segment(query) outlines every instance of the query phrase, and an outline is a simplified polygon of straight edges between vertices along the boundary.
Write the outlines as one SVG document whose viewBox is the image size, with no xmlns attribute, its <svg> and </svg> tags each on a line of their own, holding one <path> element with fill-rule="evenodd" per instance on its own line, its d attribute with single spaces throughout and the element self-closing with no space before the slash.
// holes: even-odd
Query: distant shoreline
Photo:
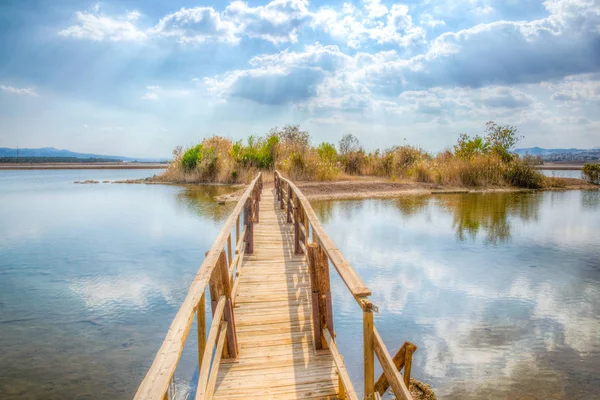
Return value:
<svg viewBox="0 0 600 400">
<path fill-rule="evenodd" d="M 169 165 L 165 163 L 149 163 L 137 162 L 135 163 L 65 163 L 22 163 L 0 164 L 0 170 L 81 170 L 104 169 L 166 169 Z"/>
<path fill-rule="evenodd" d="M 582 170 L 583 167 L 585 163 L 581 162 L 583 163 L 545 163 L 541 165 L 535 165 L 534 168 L 541 170 Z M 589 162 L 593 164 L 597 162 Z"/>
</svg>

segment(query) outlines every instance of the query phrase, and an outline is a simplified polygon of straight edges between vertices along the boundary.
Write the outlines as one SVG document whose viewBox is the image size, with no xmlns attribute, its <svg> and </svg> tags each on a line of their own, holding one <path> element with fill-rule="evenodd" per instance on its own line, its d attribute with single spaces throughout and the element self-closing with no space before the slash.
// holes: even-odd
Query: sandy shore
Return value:
<svg viewBox="0 0 600 400">
<path fill-rule="evenodd" d="M 473 193 L 516 192 L 525 192 L 534 190 L 502 186 L 497 187 L 473 188 L 457 187 L 407 181 L 403 182 L 394 182 L 386 180 L 366 178 L 357 178 L 359 179 L 328 182 L 294 182 L 308 200 L 326 200 L 359 199 L 391 198 L 403 196 Z M 568 190 L 600 190 L 600 186 L 590 184 L 580 179 L 570 178 L 553 178 L 560 181 L 564 187 L 556 187 L 540 189 L 549 191 Z M 230 202 L 237 201 L 245 189 L 242 189 L 234 193 L 217 197 L 219 202 Z M 265 182 L 265 187 L 272 187 L 272 181 Z"/>
<path fill-rule="evenodd" d="M 167 168 L 168 164 L 154 163 L 143 163 L 138 163 L 16 163 L 0 164 L 0 170 L 77 170 L 100 169 L 163 169 Z"/>
</svg>

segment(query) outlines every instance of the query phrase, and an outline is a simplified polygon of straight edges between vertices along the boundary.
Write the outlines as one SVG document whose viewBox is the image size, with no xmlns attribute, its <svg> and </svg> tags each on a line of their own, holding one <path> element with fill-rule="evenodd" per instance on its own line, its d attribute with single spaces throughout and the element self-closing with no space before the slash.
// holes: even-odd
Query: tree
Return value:
<svg viewBox="0 0 600 400">
<path fill-rule="evenodd" d="M 454 152 L 455 156 L 461 158 L 466 159 L 470 159 L 477 155 L 489 154 L 490 146 L 488 141 L 477 135 L 472 138 L 464 133 L 460 135 L 457 143 L 454 147 Z"/>
<path fill-rule="evenodd" d="M 512 159 L 511 151 L 515 149 L 513 148 L 524 138 L 518 134 L 518 130 L 515 126 L 507 125 L 499 125 L 492 121 L 486 122 L 485 134 L 485 141 L 489 144 L 490 150 L 502 158 L 503 161 L 508 162 Z"/>
<path fill-rule="evenodd" d="M 362 147 L 358 139 L 352 134 L 347 134 L 342 137 L 339 143 L 339 151 L 341 155 L 347 155 L 351 153 L 361 151 Z"/>
<path fill-rule="evenodd" d="M 329 162 L 335 162 L 337 158 L 337 152 L 334 145 L 326 142 L 322 142 L 317 148 L 317 152 L 321 160 Z"/>
</svg>

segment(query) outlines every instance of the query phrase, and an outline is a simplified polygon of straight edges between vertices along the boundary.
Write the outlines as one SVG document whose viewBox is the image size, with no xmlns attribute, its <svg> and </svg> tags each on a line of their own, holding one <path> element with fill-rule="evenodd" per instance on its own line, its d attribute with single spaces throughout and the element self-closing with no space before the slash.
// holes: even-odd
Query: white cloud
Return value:
<svg viewBox="0 0 600 400">
<path fill-rule="evenodd" d="M 432 15 L 427 13 L 423 13 L 420 17 L 420 23 L 421 25 L 429 27 L 434 28 L 447 25 L 446 24 L 444 20 L 439 19 L 435 19 Z"/>
<path fill-rule="evenodd" d="M 161 18 L 158 24 L 151 30 L 151 34 L 166 37 L 172 37 L 183 43 L 193 42 L 198 43 L 208 41 L 217 41 L 233 43 L 237 43 L 239 39 L 236 35 L 237 33 L 237 27 L 230 21 L 224 20 L 220 13 L 216 12 L 212 7 L 196 7 L 194 8 L 182 8 L 178 11 Z"/>
<path fill-rule="evenodd" d="M 425 43 L 425 33 L 422 28 L 414 25 L 408 7 L 403 4 L 395 4 L 389 9 L 377 1 L 366 1 L 364 9 L 345 7 L 341 14 L 330 8 L 323 8 L 315 13 L 311 25 L 315 29 L 321 29 L 335 38 L 346 42 L 349 47 L 358 48 L 365 42 L 374 41 L 378 44 L 393 44 L 404 47 Z"/>
<path fill-rule="evenodd" d="M 225 10 L 223 14 L 226 19 L 236 25 L 240 33 L 250 38 L 259 38 L 277 44 L 289 42 L 297 42 L 298 38 L 298 30 L 302 28 L 312 17 L 308 10 L 308 0 L 274 0 L 264 6 L 250 7 L 246 2 L 240 1 L 233 1 Z"/>
<path fill-rule="evenodd" d="M 581 75 L 565 77 L 562 81 L 544 84 L 550 88 L 556 90 L 551 97 L 552 100 L 561 101 L 600 101 L 600 76 L 593 74 L 583 74 Z"/>
<path fill-rule="evenodd" d="M 34 88 L 18 88 L 8 85 L 0 85 L 0 89 L 4 92 L 12 94 L 22 95 L 39 96 Z"/>
<path fill-rule="evenodd" d="M 78 24 L 69 27 L 58 32 L 59 35 L 81 39 L 85 39 L 97 41 L 107 40 L 116 41 L 141 41 L 147 39 L 147 34 L 138 28 L 135 23 L 140 16 L 139 11 L 131 11 L 123 16 L 115 17 L 111 17 L 101 14 L 97 6 L 90 12 L 77 12 L 76 17 Z"/>
</svg>

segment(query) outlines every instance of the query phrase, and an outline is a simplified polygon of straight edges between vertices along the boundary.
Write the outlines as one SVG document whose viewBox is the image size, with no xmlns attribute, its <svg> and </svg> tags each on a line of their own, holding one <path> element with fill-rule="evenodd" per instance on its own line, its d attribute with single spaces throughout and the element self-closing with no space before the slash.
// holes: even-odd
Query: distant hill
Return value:
<svg viewBox="0 0 600 400">
<path fill-rule="evenodd" d="M 548 149 L 537 147 L 528 148 L 516 149 L 515 152 L 521 156 L 527 155 L 538 156 L 542 157 L 544 161 L 555 162 L 583 162 L 600 161 L 600 148 L 586 149 L 567 148 L 561 149 L 560 148 L 554 149 Z"/>
<path fill-rule="evenodd" d="M 68 150 L 58 149 L 51 147 L 47 147 L 43 148 L 18 148 L 18 156 L 23 159 L 36 157 L 45 158 L 58 158 L 87 160 L 94 159 L 100 159 L 103 161 L 119 161 L 132 162 L 136 161 L 141 162 L 161 162 L 166 159 L 146 158 L 138 158 L 119 156 L 105 155 L 101 155 L 89 153 L 83 153 L 73 152 Z M 17 157 L 17 149 L 11 148 L 0 148 L 0 158 L 4 159 L 9 158 Z"/>
</svg>

